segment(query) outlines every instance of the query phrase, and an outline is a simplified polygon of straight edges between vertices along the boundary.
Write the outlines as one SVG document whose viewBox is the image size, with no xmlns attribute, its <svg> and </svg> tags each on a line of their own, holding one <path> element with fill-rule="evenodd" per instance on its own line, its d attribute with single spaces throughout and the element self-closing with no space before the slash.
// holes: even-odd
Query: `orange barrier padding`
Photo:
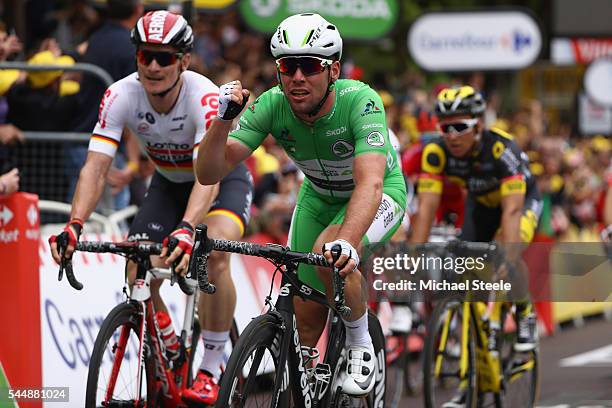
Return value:
<svg viewBox="0 0 612 408">
<path fill-rule="evenodd" d="M 16 193 L 6 197 L 0 197 L 0 258 L 2 262 L 3 282 L 0 286 L 0 308 L 3 312 L 3 327 L 7 329 L 0 336 L 0 359 L 5 369 L 8 380 L 12 388 L 40 388 L 42 384 L 42 367 L 39 272 L 39 244 L 40 230 L 38 200 L 38 195 L 24 193 Z M 42 407 L 41 402 L 29 403 L 20 402 L 20 407 Z"/>
</svg>

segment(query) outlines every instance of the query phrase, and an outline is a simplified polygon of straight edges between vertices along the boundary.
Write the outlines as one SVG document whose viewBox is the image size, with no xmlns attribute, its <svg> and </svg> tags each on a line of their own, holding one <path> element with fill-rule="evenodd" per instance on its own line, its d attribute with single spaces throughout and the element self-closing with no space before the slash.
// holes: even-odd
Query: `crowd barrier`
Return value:
<svg viewBox="0 0 612 408">
<path fill-rule="evenodd" d="M 76 291 L 65 281 L 58 282 L 58 267 L 51 258 L 47 241 L 51 232 L 57 232 L 58 227 L 40 229 L 37 195 L 19 193 L 0 199 L 0 254 L 4 263 L 5 279 L 0 288 L 0 307 L 4 312 L 3 326 L 9 328 L 0 339 L 0 387 L 3 382 L 2 367 L 12 388 L 70 387 L 70 403 L 62 406 L 83 407 L 89 359 L 98 330 L 106 314 L 118 303 L 124 300 L 124 260 L 118 256 L 107 254 L 77 253 L 74 258 L 75 273 L 84 286 L 83 291 Z M 265 310 L 264 298 L 269 294 L 274 267 L 263 259 L 232 254 L 231 268 L 239 300 L 236 312 L 236 320 L 240 330 L 244 329 L 251 319 Z M 179 289 L 166 283 L 162 288 L 162 295 L 168 305 L 176 330 L 180 331 L 186 298 Z M 118 238 L 102 228 L 100 233 L 85 233 L 82 240 L 109 240 Z M 572 310 L 565 310 L 564 317 L 583 313 L 579 307 Z M 19 404 L 24 407 L 42 407 L 41 402 Z M 277 278 L 272 295 L 277 295 L 279 279 Z M 386 317 L 382 321 L 389 321 L 388 308 L 382 308 Z M 55 206 L 43 203 L 45 209 Z"/>
</svg>

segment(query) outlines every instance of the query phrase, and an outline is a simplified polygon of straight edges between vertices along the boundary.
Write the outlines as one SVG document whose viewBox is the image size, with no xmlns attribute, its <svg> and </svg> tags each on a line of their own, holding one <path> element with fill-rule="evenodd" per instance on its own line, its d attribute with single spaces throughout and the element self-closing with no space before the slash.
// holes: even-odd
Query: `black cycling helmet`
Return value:
<svg viewBox="0 0 612 408">
<path fill-rule="evenodd" d="M 144 44 L 171 45 L 181 52 L 190 52 L 193 46 L 194 38 L 191 26 L 187 22 L 183 16 L 164 10 L 159 10 L 155 11 L 150 11 L 140 18 L 131 33 L 131 40 L 137 46 Z"/>
<path fill-rule="evenodd" d="M 486 108 L 486 102 L 480 93 L 475 91 L 471 86 L 463 86 L 459 87 L 445 88 L 439 92 L 435 106 L 435 113 L 438 118 L 461 115 L 469 115 L 474 117 L 481 116 L 484 112 Z"/>
</svg>

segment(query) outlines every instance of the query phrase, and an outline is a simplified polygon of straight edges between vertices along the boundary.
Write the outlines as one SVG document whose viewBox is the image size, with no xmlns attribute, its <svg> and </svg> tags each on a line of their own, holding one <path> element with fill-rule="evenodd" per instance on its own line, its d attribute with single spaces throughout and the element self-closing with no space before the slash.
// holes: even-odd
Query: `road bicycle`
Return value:
<svg viewBox="0 0 612 408">
<path fill-rule="evenodd" d="M 96 338 L 89 365 L 85 403 L 85 407 L 187 407 L 181 398 L 181 392 L 192 385 L 194 374 L 193 363 L 197 353 L 200 331 L 196 308 L 199 293 L 195 279 L 182 277 L 171 270 L 151 267 L 150 255 L 160 255 L 162 244 L 147 244 L 135 242 L 79 242 L 76 251 L 119 254 L 137 264 L 137 274 L 130 294 L 125 286 L 126 301 L 115 306 L 105 319 Z M 167 356 L 165 344 L 155 316 L 155 311 L 151 298 L 150 281 L 155 278 L 176 281 L 186 296 L 186 305 L 182 328 L 179 338 L 179 356 L 172 360 Z M 76 280 L 70 260 L 64 260 L 60 266 L 60 281 L 65 270 L 69 283 L 78 291 L 84 286 Z M 238 337 L 235 321 L 229 335 L 234 345 Z"/>
<path fill-rule="evenodd" d="M 385 348 L 383 332 L 376 316 L 369 311 L 369 330 L 374 344 L 376 364 L 374 391 L 363 398 L 352 398 L 342 392 L 341 383 L 346 368 L 347 354 L 345 346 L 345 331 L 341 317 L 350 315 L 350 309 L 345 305 L 344 292 L 344 282 L 334 268 L 333 280 L 334 294 L 334 306 L 329 304 L 324 294 L 301 281 L 297 276 L 298 263 L 330 267 L 322 254 L 294 252 L 287 247 L 272 244 L 264 245 L 235 241 L 208 239 L 206 226 L 200 225 L 196 228 L 195 242 L 192 255 L 195 260 L 199 285 L 201 290 L 210 290 L 207 272 L 207 259 L 211 251 L 223 251 L 265 258 L 277 266 L 272 282 L 278 271 L 282 276 L 279 294 L 274 304 L 271 297 L 272 287 L 266 301 L 269 310 L 264 314 L 253 319 L 240 336 L 234 348 L 225 371 L 221 379 L 217 407 L 286 407 L 293 406 L 299 408 L 322 407 L 351 407 L 356 406 L 383 407 L 385 394 Z M 320 361 L 319 349 L 302 346 L 296 326 L 293 301 L 295 297 L 316 302 L 329 308 L 328 339 L 324 360 Z M 331 251 L 339 254 L 339 247 Z"/>
<path fill-rule="evenodd" d="M 410 292 L 408 296 L 404 295 L 398 303 L 393 294 L 384 294 L 375 304 L 373 308 L 377 308 L 381 301 L 392 301 L 392 313 L 398 313 L 398 308 L 404 308 L 401 312 L 405 317 L 400 319 L 402 327 L 389 328 L 386 339 L 387 366 L 386 408 L 396 408 L 402 406 L 402 397 L 407 396 L 417 396 L 421 394 L 423 387 L 423 353 L 429 318 L 434 308 L 433 297 L 429 291 L 416 290 Z M 458 232 L 453 223 L 455 214 L 446 214 L 448 219 L 440 225 L 432 227 L 430 233 L 430 242 L 435 242 L 437 248 L 444 243 L 455 238 Z M 376 256 L 393 257 L 399 253 L 405 253 L 407 249 L 404 242 L 391 242 L 380 248 L 376 249 Z M 385 276 L 392 281 L 397 281 L 406 277 L 406 271 L 397 271 L 386 269 Z M 440 271 L 428 270 L 428 278 L 435 279 L 440 279 Z"/>
<path fill-rule="evenodd" d="M 455 295 L 444 298 L 437 303 L 430 319 L 424 357 L 424 399 L 426 408 L 439 408 L 459 394 L 464 394 L 464 407 L 533 407 L 536 402 L 539 378 L 538 349 L 527 352 L 514 352 L 516 337 L 516 309 L 512 303 L 503 300 L 500 291 L 489 291 L 487 301 L 470 301 L 469 296 Z M 464 255 L 472 252 L 491 260 L 495 271 L 503 264 L 512 269 L 503 259 L 503 252 L 494 244 L 451 241 L 443 248 L 441 256 L 451 256 L 458 253 Z M 417 245 L 419 249 L 432 248 L 431 244 Z"/>
</svg>

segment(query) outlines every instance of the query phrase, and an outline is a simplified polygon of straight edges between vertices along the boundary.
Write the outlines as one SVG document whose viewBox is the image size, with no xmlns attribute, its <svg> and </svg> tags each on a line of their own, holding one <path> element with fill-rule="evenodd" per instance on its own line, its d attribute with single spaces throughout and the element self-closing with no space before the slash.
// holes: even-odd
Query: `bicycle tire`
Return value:
<svg viewBox="0 0 612 408">
<path fill-rule="evenodd" d="M 374 350 L 377 361 L 377 372 L 375 378 L 375 386 L 371 393 L 365 398 L 366 406 L 369 408 L 377 408 L 384 407 L 386 387 L 386 345 L 384 333 L 377 317 L 370 309 L 368 312 L 368 326 L 370 335 L 374 346 Z"/>
<path fill-rule="evenodd" d="M 114 307 L 105 319 L 96 338 L 91 358 L 89 364 L 85 404 L 86 408 L 91 408 L 98 407 L 96 399 L 98 390 L 98 384 L 101 366 L 110 341 L 116 330 L 124 326 L 128 329 L 128 333 L 133 332 L 138 339 L 139 335 L 140 325 L 142 317 L 139 304 L 135 302 L 129 302 L 127 303 L 122 303 Z M 144 374 L 147 384 L 146 407 L 155 407 L 159 403 L 158 398 L 157 387 L 155 379 L 155 362 L 150 351 L 151 347 L 145 347 L 144 350 L 145 355 Z M 131 400 L 117 402 L 116 406 L 123 406 L 124 403 Z M 109 404 L 110 408 L 115 405 Z M 141 405 L 144 406 L 144 400 Z M 134 406 L 140 406 L 134 403 Z"/>
<path fill-rule="evenodd" d="M 276 369 L 278 365 L 278 356 L 281 338 L 283 333 L 278 318 L 269 314 L 265 314 L 257 317 L 251 321 L 239 338 L 231 355 L 226 369 L 221 378 L 218 398 L 215 407 L 233 408 L 237 398 L 242 398 L 240 402 L 244 404 L 249 397 L 249 392 L 254 390 L 246 388 L 256 385 L 258 372 L 260 367 L 251 366 L 248 377 L 244 378 L 243 370 L 254 351 L 260 352 L 269 351 Z M 269 399 L 272 400 L 272 395 L 268 395 Z M 267 406 L 271 405 L 268 401 Z"/>
<path fill-rule="evenodd" d="M 439 378 L 435 378 L 435 365 L 438 354 L 439 340 L 444 323 L 448 315 L 448 324 L 452 327 L 448 328 L 447 345 L 453 343 L 448 340 L 460 341 L 454 349 L 446 350 L 442 354 L 448 357 L 449 364 L 459 359 L 461 350 L 457 356 L 456 347 L 461 345 L 461 333 L 455 333 L 457 327 L 453 327 L 453 322 L 461 322 L 463 302 L 454 298 L 447 298 L 441 300 L 435 307 L 430 319 L 425 344 L 423 364 L 423 394 L 426 408 L 440 408 L 444 402 L 449 401 L 461 388 L 454 388 L 444 393 L 441 401 L 437 401 L 435 389 L 439 386 L 445 389 L 446 378 L 451 376 L 446 374 L 443 381 Z M 474 325 L 470 318 L 468 332 L 467 385 L 465 389 L 465 407 L 471 408 L 476 406 L 477 396 L 477 384 L 475 338 Z M 459 369 L 457 361 L 457 381 L 461 382 L 458 373 Z M 460 329 L 461 324 L 457 324 Z"/>
<path fill-rule="evenodd" d="M 500 408 L 518 406 L 529 408 L 533 408 L 537 400 L 539 389 L 539 352 L 537 348 L 532 351 L 524 353 L 518 353 L 514 351 L 513 346 L 516 339 L 516 332 L 513 330 L 506 330 L 507 322 L 506 316 L 509 314 L 516 323 L 517 319 L 514 311 L 505 308 L 502 312 L 502 329 L 499 334 L 498 341 L 499 354 L 501 359 L 503 374 L 503 384 L 502 391 L 494 396 L 495 407 Z M 521 368 L 533 364 L 531 368 L 523 370 Z"/>
</svg>

